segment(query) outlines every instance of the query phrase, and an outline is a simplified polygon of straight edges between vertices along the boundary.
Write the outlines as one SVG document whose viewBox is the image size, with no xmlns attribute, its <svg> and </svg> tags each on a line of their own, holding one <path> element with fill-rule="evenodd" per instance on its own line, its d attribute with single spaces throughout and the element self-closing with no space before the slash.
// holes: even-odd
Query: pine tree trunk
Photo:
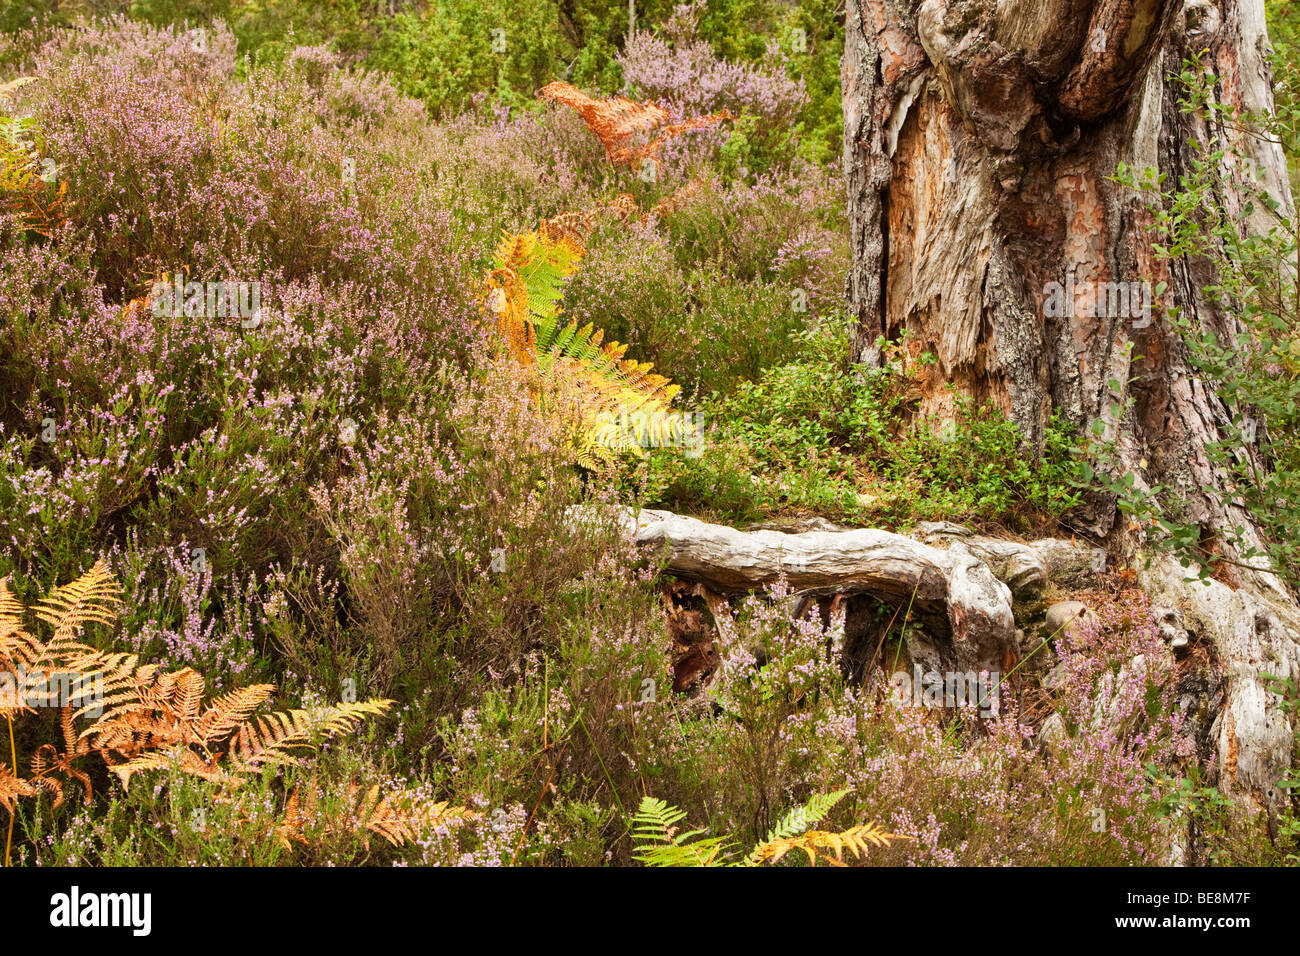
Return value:
<svg viewBox="0 0 1300 956">
<path fill-rule="evenodd" d="M 858 325 L 857 358 L 868 366 L 881 364 L 880 337 L 938 357 L 927 369 L 921 413 L 946 418 L 959 395 L 994 403 L 1019 425 L 1028 444 L 1040 447 L 1053 409 L 1084 431 L 1099 419 L 1118 443 L 1120 471 L 1132 471 L 1139 488 L 1160 484 L 1177 489 L 1206 544 L 1233 561 L 1241 557 L 1223 532 L 1239 526 L 1256 533 L 1204 451 L 1233 415 L 1196 375 L 1161 309 L 1173 306 L 1203 328 L 1230 336 L 1233 317 L 1200 291 L 1213 277 L 1211 262 L 1157 258 L 1147 197 L 1112 181 L 1119 164 L 1161 170 L 1175 183 L 1194 157 L 1192 143 L 1233 142 L 1250 156 L 1259 179 L 1288 212 L 1293 206 L 1281 147 L 1180 111 L 1171 78 L 1194 53 L 1219 76 L 1216 94 L 1222 103 L 1254 110 L 1273 108 L 1263 0 L 848 0 L 844 63 L 845 156 L 854 259 L 847 290 Z M 1178 565 L 1162 561 L 1143 577 L 1148 589 L 1178 602 L 1190 622 L 1216 643 L 1227 691 L 1212 730 L 1221 787 L 1269 806 L 1285 799 L 1274 784 L 1289 765 L 1293 730 L 1263 686 L 1261 672 L 1300 677 L 1300 609 L 1292 592 L 1273 574 L 1237 567 L 1208 586 L 1188 587 Z M 1077 529 L 1103 541 L 1117 558 L 1132 561 L 1145 544 L 1144 530 L 1119 519 L 1114 497 L 1095 494 L 1074 517 Z M 1098 309 L 1086 295 L 1098 283 L 1136 283 L 1169 284 L 1145 325 L 1137 305 Z M 1221 171 L 1221 200 L 1230 211 L 1246 209 L 1246 170 L 1227 164 Z M 1268 228 L 1261 212 L 1241 217 L 1250 231 Z M 1076 306 L 1060 315 L 1059 289 Z M 1134 402 L 1119 421 L 1110 410 Z"/>
</svg>

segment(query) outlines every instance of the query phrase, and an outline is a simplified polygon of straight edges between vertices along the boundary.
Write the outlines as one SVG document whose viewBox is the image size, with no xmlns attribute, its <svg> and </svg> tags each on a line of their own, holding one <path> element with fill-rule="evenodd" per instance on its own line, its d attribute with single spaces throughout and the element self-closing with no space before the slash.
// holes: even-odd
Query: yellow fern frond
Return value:
<svg viewBox="0 0 1300 956">
<path fill-rule="evenodd" d="M 86 572 L 69 584 L 58 587 L 47 597 L 39 602 L 36 608 L 36 617 L 54 628 L 54 637 L 50 643 L 51 648 L 71 648 L 74 644 L 74 637 L 86 624 L 92 622 L 112 624 L 116 617 L 116 607 L 121 601 L 118 587 L 104 561 L 100 559 Z"/>
<path fill-rule="evenodd" d="M 888 847 L 892 841 L 904 838 L 896 834 L 886 832 L 873 822 L 848 829 L 837 833 L 819 830 L 811 830 L 795 836 L 766 842 L 755 849 L 753 858 L 756 863 L 776 862 L 792 851 L 801 851 L 807 855 L 809 864 L 815 866 L 819 858 L 838 866 L 844 866 L 843 854 L 846 850 L 855 858 L 865 857 L 871 847 Z"/>
<path fill-rule="evenodd" d="M 229 750 L 233 773 L 251 772 L 268 763 L 296 763 L 295 749 L 311 746 L 313 739 L 351 731 L 364 717 L 383 715 L 395 702 L 391 700 L 372 699 L 367 701 L 350 702 L 313 710 L 298 709 L 266 715 L 240 725 Z"/>
<path fill-rule="evenodd" d="M 26 229 L 48 237 L 64 222 L 63 209 L 67 192 L 67 183 L 52 185 L 41 173 L 37 134 L 33 121 L 0 116 L 0 209 L 17 217 Z M 0 87 L 0 100 L 9 92 L 16 89 L 34 78 L 22 78 Z"/>
<path fill-rule="evenodd" d="M 604 332 L 591 324 L 563 323 L 559 303 L 565 282 L 575 273 L 585 250 L 582 244 L 595 219 L 590 215 L 567 214 L 542 222 L 537 231 L 518 235 L 504 234 L 495 251 L 494 268 L 485 278 L 484 297 L 509 355 L 518 367 L 530 370 L 528 388 L 545 416 L 560 423 L 578 465 L 594 471 L 616 462 L 620 451 L 643 454 L 643 445 L 667 444 L 678 429 L 672 403 L 681 388 L 655 372 L 652 363 L 626 359 L 628 344 L 605 340 Z M 641 438 L 629 442 L 617 424 L 621 416 L 636 414 L 646 419 Z"/>
</svg>

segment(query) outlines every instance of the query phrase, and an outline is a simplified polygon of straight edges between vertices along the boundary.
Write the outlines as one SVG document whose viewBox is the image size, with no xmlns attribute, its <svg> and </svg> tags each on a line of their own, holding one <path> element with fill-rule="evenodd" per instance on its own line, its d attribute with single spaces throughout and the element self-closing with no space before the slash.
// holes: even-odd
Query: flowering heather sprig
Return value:
<svg viewBox="0 0 1300 956">
<path fill-rule="evenodd" d="M 632 91 L 666 109 L 672 122 L 725 110 L 734 116 L 753 115 L 765 130 L 788 130 L 794 127 L 809 99 L 803 79 L 791 80 L 786 69 L 787 59 L 775 41 L 769 43 L 763 61 L 757 65 L 729 62 L 717 56 L 707 42 L 696 37 L 691 11 L 679 7 L 675 26 L 665 37 L 638 30 L 630 36 L 624 49 L 616 58 Z M 669 169 L 686 170 L 698 165 L 698 158 L 712 156 L 729 135 L 724 128 L 713 126 L 694 130 L 666 144 L 661 157 Z M 696 4 L 695 16 L 703 7 Z"/>
<path fill-rule="evenodd" d="M 786 59 L 775 42 L 769 44 L 764 61 L 756 66 L 729 62 L 717 56 L 707 42 L 692 35 L 681 35 L 674 41 L 639 30 L 630 37 L 625 50 L 617 57 L 625 78 L 633 89 L 667 109 L 675 123 L 692 116 L 728 109 L 735 114 L 748 111 L 774 127 L 794 124 L 808 101 L 804 80 L 790 80 L 785 69 Z"/>
</svg>

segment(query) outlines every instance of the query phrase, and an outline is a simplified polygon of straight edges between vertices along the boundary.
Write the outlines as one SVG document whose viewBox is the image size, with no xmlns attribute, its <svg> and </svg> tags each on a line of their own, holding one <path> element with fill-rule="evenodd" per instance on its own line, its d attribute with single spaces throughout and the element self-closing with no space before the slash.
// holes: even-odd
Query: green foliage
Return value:
<svg viewBox="0 0 1300 956">
<path fill-rule="evenodd" d="M 1300 686 L 1294 678 L 1281 678 L 1265 674 L 1270 692 L 1282 697 L 1282 709 L 1288 716 L 1295 733 L 1290 769 L 1276 785 L 1287 794 L 1289 806 L 1277 821 L 1278 836 L 1277 841 L 1284 851 L 1286 862 L 1290 865 L 1300 865 Z"/>
<path fill-rule="evenodd" d="M 1300 289 L 1295 278 L 1300 246 L 1295 219 L 1259 184 L 1239 215 L 1225 207 L 1219 195 L 1219 171 L 1230 161 L 1250 166 L 1238 146 L 1220 143 L 1215 149 L 1196 143 L 1188 174 L 1172 185 L 1153 170 L 1138 172 L 1121 165 L 1116 179 L 1150 194 L 1157 237 L 1156 254 L 1169 261 L 1202 256 L 1218 264 L 1215 278 L 1203 291 L 1209 301 L 1225 302 L 1238 330 L 1224 336 L 1199 326 L 1175 308 L 1166 317 L 1187 346 L 1189 359 L 1227 411 L 1231 420 L 1220 429 L 1221 438 L 1206 447 L 1212 463 L 1231 479 L 1235 503 L 1250 515 L 1266 536 L 1262 548 L 1249 543 L 1242 528 L 1228 529 L 1227 537 L 1244 562 L 1261 559 L 1293 583 L 1300 582 L 1300 320 Z M 1099 434 L 1090 444 L 1103 462 L 1099 483 L 1118 495 L 1121 509 L 1138 521 L 1155 525 L 1163 534 L 1155 541 L 1205 578 L 1213 573 L 1223 556 L 1205 547 L 1198 527 L 1184 519 L 1178 497 L 1167 489 L 1135 490 L 1132 474 L 1106 474 L 1107 437 Z M 1212 98 L 1215 79 L 1200 63 L 1188 61 L 1179 77 L 1185 91 L 1181 109 L 1217 118 L 1231 130 L 1258 130 L 1277 126 L 1270 117 L 1238 116 Z M 1250 217 L 1267 222 L 1266 230 L 1246 229 L 1241 220 Z M 1092 479 L 1093 468 L 1085 467 L 1081 478 Z"/>
<path fill-rule="evenodd" d="M 559 64 L 572 57 L 575 51 L 561 29 L 560 3 L 550 0 L 522 5 L 504 0 L 453 0 L 430 5 L 421 13 L 401 13 L 382 21 L 367 65 L 392 74 L 400 90 L 425 102 L 436 115 L 453 115 L 467 106 L 473 94 L 485 92 L 506 105 L 521 106 L 533 104 L 533 91 L 556 77 Z"/>
<path fill-rule="evenodd" d="M 695 397 L 734 390 L 740 382 L 760 376 L 767 366 L 791 359 L 796 352 L 787 334 L 803 326 L 806 316 L 791 310 L 788 290 L 771 280 L 743 281 L 719 264 L 710 263 L 694 268 L 683 268 L 673 261 L 674 242 L 666 235 L 609 230 L 593 242 L 592 255 L 565 294 L 570 316 L 582 323 L 597 322 L 612 336 L 627 343 Z"/>
<path fill-rule="evenodd" d="M 1295 0 L 1266 0 L 1266 11 L 1270 39 L 1274 52 L 1270 60 L 1273 72 L 1275 108 L 1274 130 L 1280 139 L 1289 161 L 1293 196 L 1300 195 L 1300 4 Z"/>
<path fill-rule="evenodd" d="M 705 866 L 717 865 L 718 857 L 730 847 L 723 837 L 696 839 L 707 831 L 698 829 L 681 832 L 677 824 L 686 817 L 686 813 L 648 795 L 642 801 L 633 819 L 634 858 L 652 867 Z"/>
<path fill-rule="evenodd" d="M 848 363 L 847 325 L 828 322 L 794 335 L 801 360 L 766 369 L 756 382 L 740 382 L 733 395 L 717 397 L 703 407 L 712 428 L 710 444 L 699 458 L 682 460 L 663 455 L 652 458 L 646 488 L 648 500 L 741 520 L 772 514 L 818 514 L 848 520 L 903 526 L 913 521 L 942 518 L 1003 525 L 1026 530 L 1055 520 L 1080 500 L 1069 483 L 1074 472 L 1070 429 L 1053 418 L 1041 458 L 1023 455 L 1019 430 L 994 410 L 958 402 L 955 421 L 941 429 L 915 418 L 914 376 L 929 358 L 908 359 L 905 341 L 891 348 L 892 362 L 874 374 Z"/>
</svg>

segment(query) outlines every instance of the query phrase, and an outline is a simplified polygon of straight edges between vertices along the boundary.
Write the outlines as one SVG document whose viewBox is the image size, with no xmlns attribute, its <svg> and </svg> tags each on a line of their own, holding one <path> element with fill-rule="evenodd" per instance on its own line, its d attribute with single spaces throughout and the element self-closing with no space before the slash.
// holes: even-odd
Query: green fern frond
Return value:
<svg viewBox="0 0 1300 956">
<path fill-rule="evenodd" d="M 721 838 L 693 839 L 704 834 L 703 830 L 678 831 L 677 824 L 686 817 L 685 812 L 671 806 L 661 800 L 647 796 L 642 801 L 633 818 L 633 836 L 636 847 L 633 857 L 649 866 L 658 867 L 691 866 L 713 866 L 729 845 Z"/>
</svg>

